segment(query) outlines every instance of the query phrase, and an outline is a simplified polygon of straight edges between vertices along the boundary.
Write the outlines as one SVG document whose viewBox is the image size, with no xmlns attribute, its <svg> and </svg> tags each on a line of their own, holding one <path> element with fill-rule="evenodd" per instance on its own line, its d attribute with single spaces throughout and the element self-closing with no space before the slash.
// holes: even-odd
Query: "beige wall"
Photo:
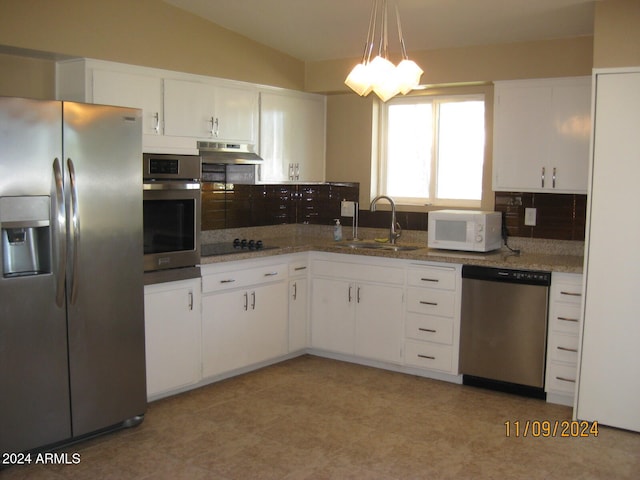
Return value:
<svg viewBox="0 0 640 480">
<path fill-rule="evenodd" d="M 640 0 L 610 0 L 597 2 L 596 7 L 594 27 L 594 59 L 593 64 L 594 68 L 605 68 L 635 66 L 640 66 Z"/>
<path fill-rule="evenodd" d="M 34 50 L 72 56 L 94 58 L 220 77 L 302 90 L 304 86 L 304 63 L 174 7 L 160 0 L 0 0 L 0 46 Z M 5 64 L 6 58 L 0 58 L 0 72 L 16 64 L 11 61 Z M 28 68 L 24 75 L 31 74 Z"/>
<path fill-rule="evenodd" d="M 421 80 L 423 84 L 440 84 L 530 78 L 589 75 L 591 71 L 593 58 L 593 37 L 587 36 L 566 39 L 498 45 L 414 52 L 409 52 L 409 57 L 425 70 Z M 306 68 L 306 90 L 316 92 L 345 92 L 349 89 L 343 83 L 349 71 L 361 59 L 342 59 L 307 63 Z"/>
<path fill-rule="evenodd" d="M 41 99 L 50 99 L 55 97 L 55 62 L 51 60 L 40 59 L 20 56 L 10 55 L 0 53 L 0 95 L 36 98 Z"/>
</svg>

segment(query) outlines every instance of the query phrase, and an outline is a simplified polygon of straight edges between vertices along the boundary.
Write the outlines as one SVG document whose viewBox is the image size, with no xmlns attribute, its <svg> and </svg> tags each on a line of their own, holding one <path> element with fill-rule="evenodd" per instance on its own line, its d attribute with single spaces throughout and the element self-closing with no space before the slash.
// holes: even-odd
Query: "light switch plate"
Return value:
<svg viewBox="0 0 640 480">
<path fill-rule="evenodd" d="M 352 201 L 344 201 L 344 199 L 341 203 L 341 216 L 344 217 L 353 217 L 354 215 L 354 202 Z"/>
<path fill-rule="evenodd" d="M 527 226 L 536 226 L 537 210 L 536 208 L 525 208 L 525 215 L 524 224 Z"/>
</svg>

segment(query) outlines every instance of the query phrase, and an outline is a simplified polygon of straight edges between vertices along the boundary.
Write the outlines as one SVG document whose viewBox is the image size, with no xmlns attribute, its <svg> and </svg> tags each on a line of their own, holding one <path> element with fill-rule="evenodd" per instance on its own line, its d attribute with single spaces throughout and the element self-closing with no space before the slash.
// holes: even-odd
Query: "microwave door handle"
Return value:
<svg viewBox="0 0 640 480">
<path fill-rule="evenodd" d="M 57 306 L 63 308 L 65 299 L 65 280 L 67 257 L 66 228 L 66 215 L 65 198 L 63 178 L 61 166 L 59 159 L 55 158 L 52 166 L 53 170 L 55 186 L 55 213 L 56 217 L 54 238 L 57 252 L 58 260 L 55 301 Z"/>
<path fill-rule="evenodd" d="M 72 160 L 68 157 L 67 161 L 70 183 L 70 194 L 71 198 L 70 202 L 72 234 L 73 241 L 72 244 L 72 265 L 71 288 L 71 292 L 70 301 L 72 305 L 75 304 L 77 297 L 78 283 L 78 260 L 80 244 L 80 229 L 79 220 L 78 195 L 75 171 L 74 165 Z"/>
</svg>

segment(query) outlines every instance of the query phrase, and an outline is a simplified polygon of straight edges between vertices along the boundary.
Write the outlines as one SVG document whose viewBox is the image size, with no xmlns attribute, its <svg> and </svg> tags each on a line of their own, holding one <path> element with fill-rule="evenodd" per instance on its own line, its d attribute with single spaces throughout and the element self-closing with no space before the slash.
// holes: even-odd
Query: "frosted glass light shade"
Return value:
<svg viewBox="0 0 640 480">
<path fill-rule="evenodd" d="M 368 65 L 359 62 L 352 70 L 345 80 L 345 84 L 360 96 L 366 96 L 372 91 L 373 87 L 370 80 Z"/>
<path fill-rule="evenodd" d="M 404 95 L 419 85 L 421 75 L 425 72 L 413 61 L 406 59 L 400 62 L 396 68 L 396 73 L 398 77 L 399 87 L 399 91 Z"/>
</svg>

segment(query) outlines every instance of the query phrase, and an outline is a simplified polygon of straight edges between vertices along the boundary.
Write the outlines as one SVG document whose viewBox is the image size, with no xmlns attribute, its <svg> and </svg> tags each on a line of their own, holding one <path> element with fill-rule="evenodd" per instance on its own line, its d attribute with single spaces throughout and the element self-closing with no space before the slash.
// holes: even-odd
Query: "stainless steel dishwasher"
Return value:
<svg viewBox="0 0 640 480">
<path fill-rule="evenodd" d="M 464 384 L 490 388 L 544 399 L 544 385 L 547 329 L 548 296 L 551 272 L 504 269 L 464 265 L 462 271 L 462 304 L 460 361 Z"/>
</svg>

